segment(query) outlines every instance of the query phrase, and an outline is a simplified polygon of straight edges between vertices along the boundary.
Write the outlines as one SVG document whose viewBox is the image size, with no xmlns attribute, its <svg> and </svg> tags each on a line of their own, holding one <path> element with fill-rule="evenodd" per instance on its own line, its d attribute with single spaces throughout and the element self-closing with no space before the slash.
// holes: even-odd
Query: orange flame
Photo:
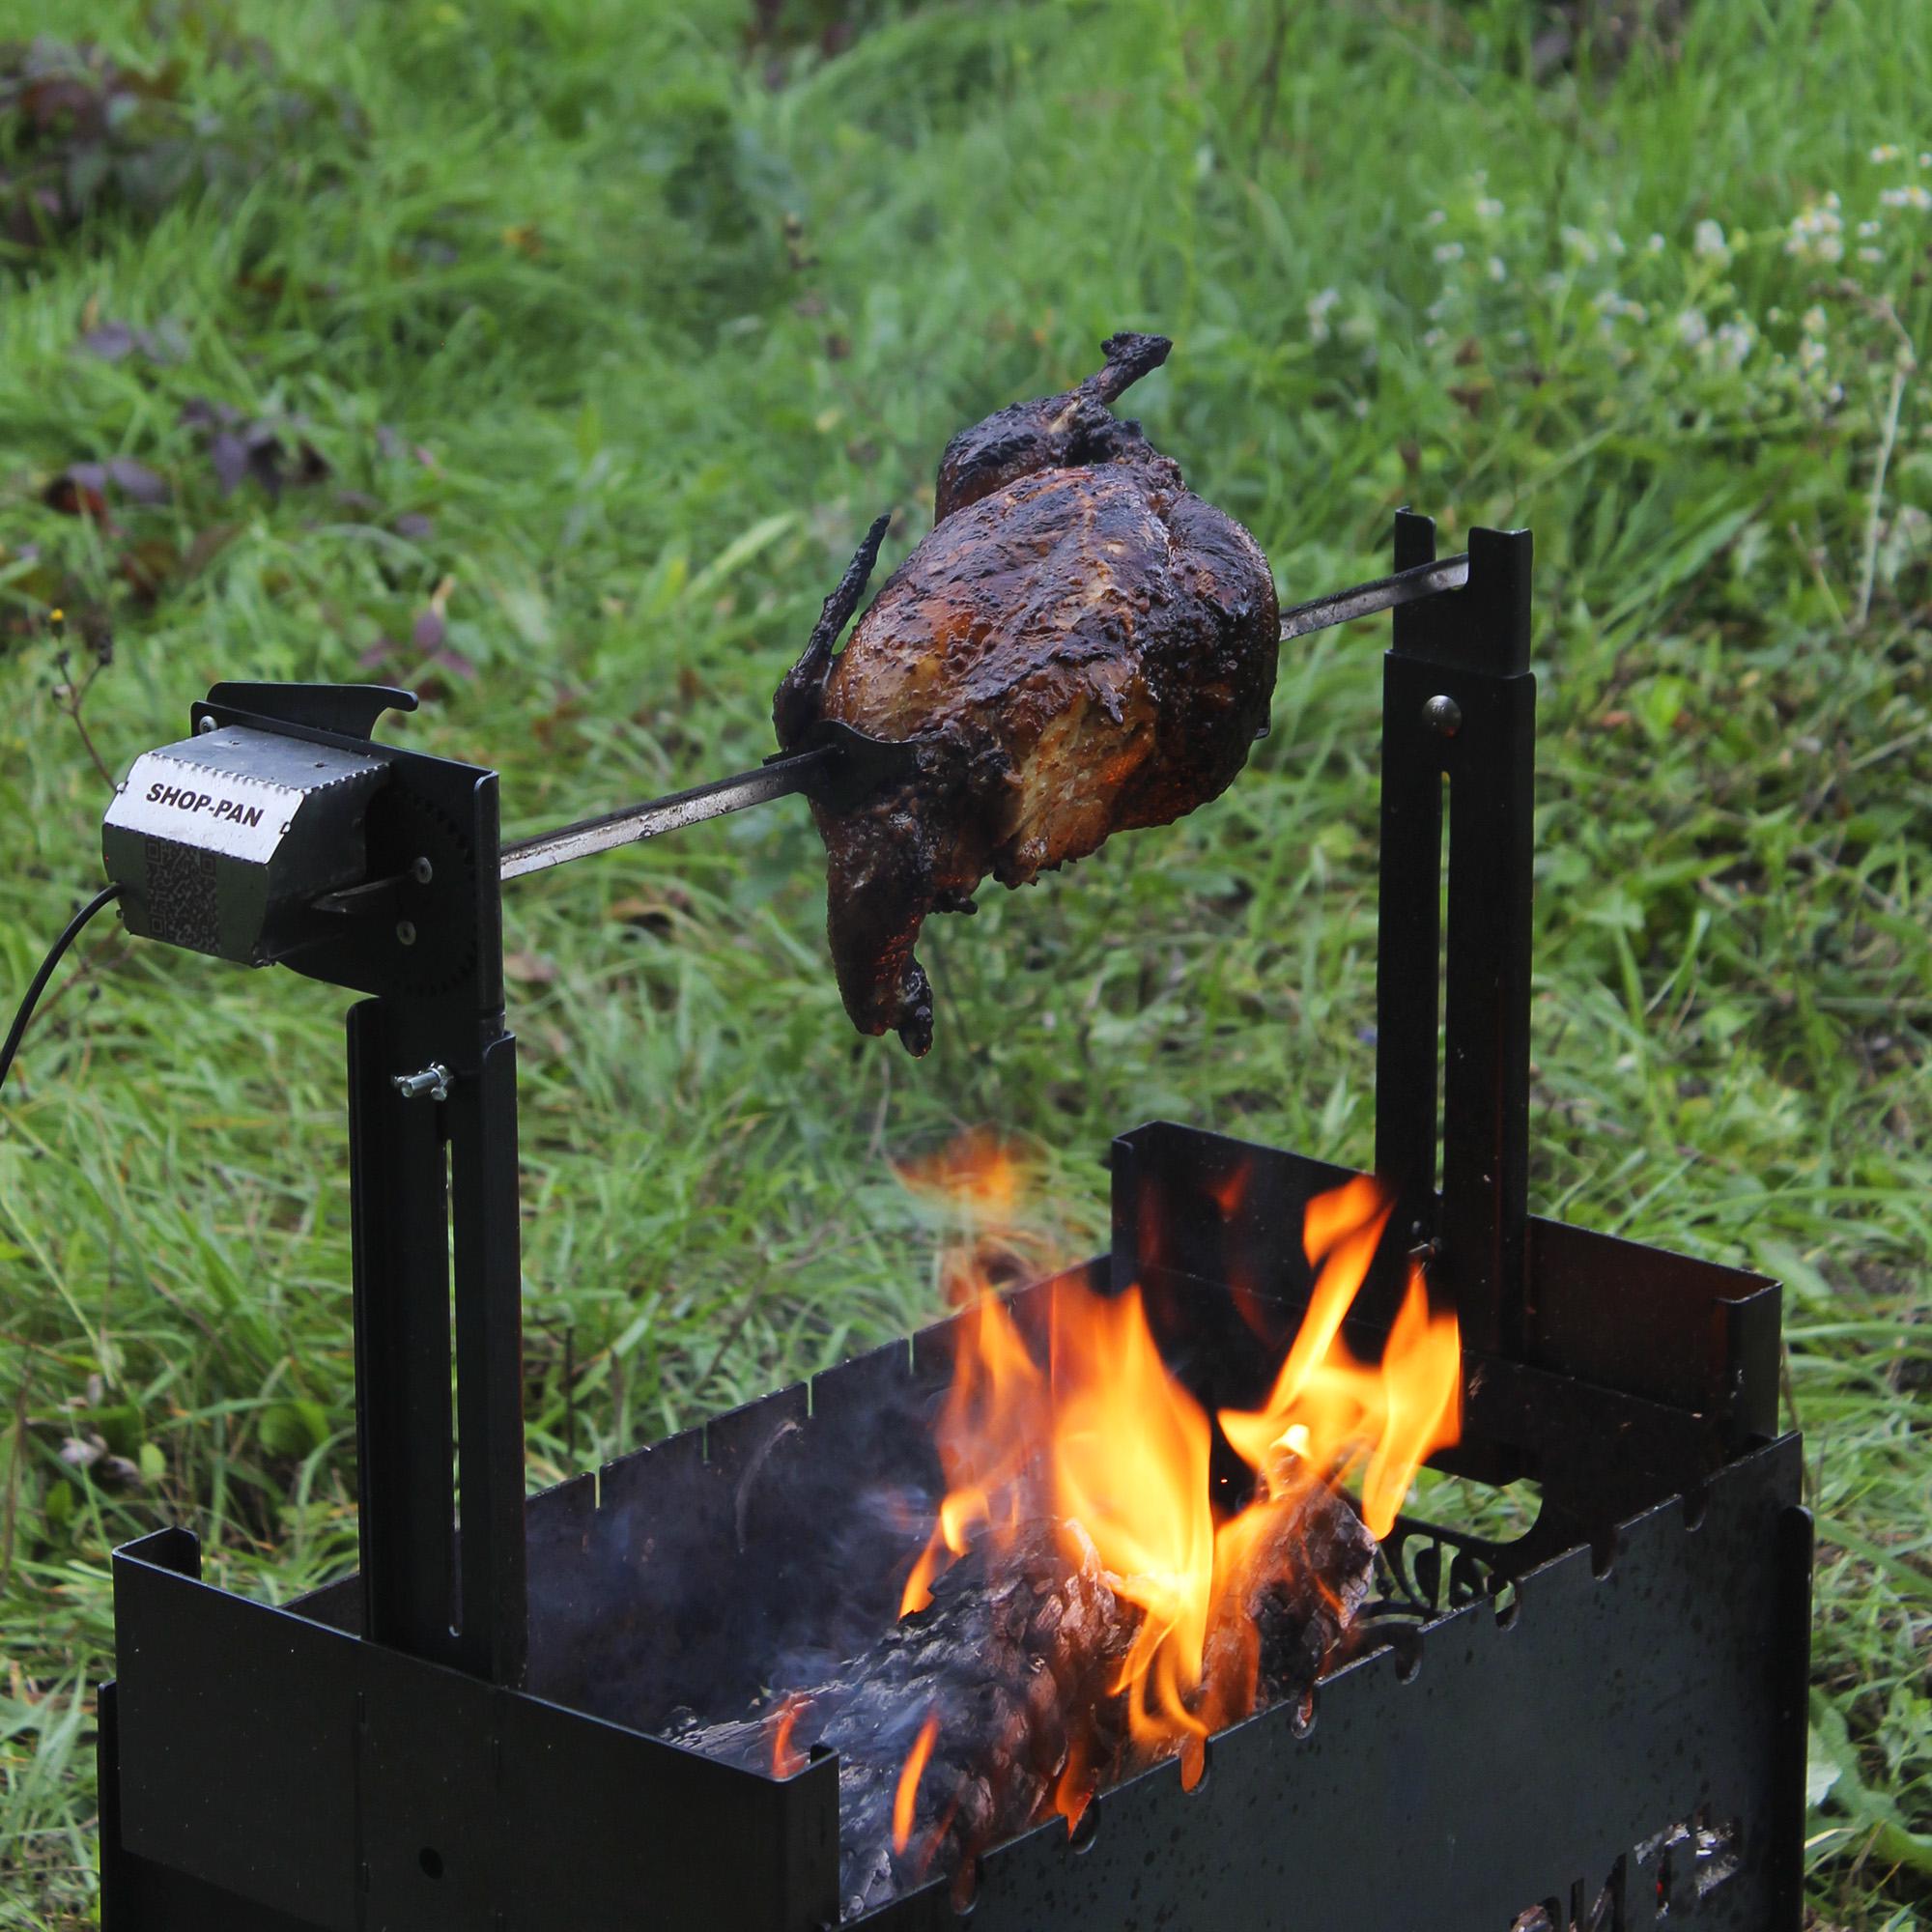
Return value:
<svg viewBox="0 0 1932 1932">
<path fill-rule="evenodd" d="M 1213 1593 L 1214 1527 L 1208 1502 L 1211 1428 L 1207 1415 L 1164 1367 L 1136 1290 L 1109 1298 L 1061 1284 L 1052 1301 L 1053 1407 L 1051 1456 L 1056 1515 L 1088 1535 L 1118 1594 L 1145 1612 L 1113 1689 L 1127 1691 L 1130 1733 L 1140 1743 L 1152 1745 L 1174 1734 L 1207 1735 L 1187 1700 L 1198 1686 Z"/>
<path fill-rule="evenodd" d="M 963 1266 L 973 1304 L 959 1321 L 954 1378 L 936 1433 L 947 1488 L 928 1542 L 904 1587 L 901 1615 L 925 1606 L 934 1578 L 982 1535 L 1006 1546 L 1030 1520 L 1050 1513 L 1073 1562 L 1091 1547 L 1115 1593 L 1142 1613 L 1111 1690 L 1125 1694 L 1129 1734 L 1145 1753 L 1179 1751 L 1184 1784 L 1199 1779 L 1210 1731 L 1248 1713 L 1255 1695 L 1261 1640 L 1239 1606 L 1256 1564 L 1283 1561 L 1286 1510 L 1314 1487 L 1360 1478 L 1363 1520 L 1377 1537 L 1387 1533 L 1421 1462 L 1459 1437 L 1461 1351 L 1454 1315 L 1432 1312 L 1420 1268 L 1413 1269 L 1379 1363 L 1359 1362 L 1341 1335 L 1393 1208 L 1386 1190 L 1363 1177 L 1308 1203 L 1304 1245 L 1319 1271 L 1306 1315 L 1262 1409 L 1219 1413 L 1221 1431 L 1260 1479 L 1255 1501 L 1217 1523 L 1208 1481 L 1214 1421 L 1165 1367 L 1137 1290 L 1102 1296 L 1069 1276 L 1052 1288 L 1045 1373 L 982 1268 Z M 982 1179 L 978 1166 L 997 1145 L 981 1138 L 923 1168 L 916 1184 L 943 1185 L 953 1199 L 1009 1215 L 1018 1204 L 1015 1172 L 1003 1152 Z M 1074 1736 L 1052 1803 L 1073 1829 L 1097 1784 L 1085 1738 Z M 909 1835 L 914 1797 L 938 1723 L 931 1718 L 901 1771 L 895 1823 Z M 1246 1177 L 1235 1177 L 1224 1206 L 1238 1206 Z"/>
<path fill-rule="evenodd" d="M 1021 1223 L 1023 1166 L 1019 1154 L 983 1128 L 963 1133 L 936 1153 L 894 1164 L 895 1176 L 913 1196 L 943 1214 L 960 1236 L 942 1249 L 939 1271 L 946 1301 L 952 1307 L 969 1306 L 981 1287 L 994 1279 L 1016 1280 L 1041 1271 L 1037 1240 Z"/>
<path fill-rule="evenodd" d="M 948 1486 L 929 1543 L 907 1580 L 901 1603 L 901 1617 L 929 1604 L 931 1578 L 969 1548 L 972 1529 L 996 1523 L 1009 1532 L 1020 1527 L 1021 1475 L 1047 1432 L 1050 1405 L 1046 1384 L 999 1296 L 983 1291 L 970 1312 L 963 1317 L 953 1382 L 937 1427 L 936 1440 Z"/>
<path fill-rule="evenodd" d="M 1021 1166 L 1017 1153 L 985 1128 L 965 1131 L 935 1153 L 894 1163 L 895 1174 L 910 1191 L 933 1199 L 968 1217 L 995 1224 L 1009 1223 L 1015 1218 L 1021 1196 Z"/>
<path fill-rule="evenodd" d="M 772 1769 L 774 1776 L 788 1778 L 808 1763 L 808 1754 L 792 1743 L 795 1724 L 810 1701 L 798 1693 L 786 1695 L 778 1713 L 773 1741 Z"/>
<path fill-rule="evenodd" d="M 1074 1833 L 1094 1794 L 1088 1743 L 1084 1737 L 1077 1734 L 1069 1740 L 1067 1759 L 1054 1791 L 1053 1804 L 1055 1811 L 1065 1819 L 1069 1836 Z"/>
<path fill-rule="evenodd" d="M 935 1712 L 927 1718 L 906 1757 L 897 1780 L 894 1804 L 893 1850 L 902 1854 L 910 1840 L 914 1824 L 918 1788 L 935 1743 L 941 1719 Z"/>
<path fill-rule="evenodd" d="M 1453 1312 L 1432 1313 L 1422 1269 L 1411 1264 L 1406 1291 L 1378 1364 L 1362 1364 L 1339 1334 L 1367 1271 L 1392 1206 L 1378 1183 L 1361 1177 L 1308 1204 L 1303 1237 L 1310 1261 L 1321 1264 L 1306 1317 L 1263 1410 L 1221 1411 L 1217 1419 L 1230 1443 L 1279 1500 L 1313 1481 L 1342 1482 L 1362 1465 L 1362 1515 L 1372 1535 L 1386 1536 L 1417 1469 L 1430 1453 L 1460 1439 L 1460 1336 Z"/>
</svg>

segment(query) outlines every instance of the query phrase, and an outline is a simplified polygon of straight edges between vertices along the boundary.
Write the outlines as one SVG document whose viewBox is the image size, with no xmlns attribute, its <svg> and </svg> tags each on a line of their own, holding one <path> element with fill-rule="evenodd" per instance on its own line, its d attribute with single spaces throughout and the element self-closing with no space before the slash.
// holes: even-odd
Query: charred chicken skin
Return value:
<svg viewBox="0 0 1932 1932">
<path fill-rule="evenodd" d="M 973 910 L 972 894 L 987 873 L 1011 888 L 1093 852 L 1115 831 L 1166 823 L 1215 798 L 1243 767 L 1251 743 L 1264 732 L 1278 652 L 1277 598 L 1266 558 L 1244 527 L 1184 488 L 1179 469 L 1109 407 L 1129 384 L 1166 359 L 1171 344 L 1160 336 L 1118 334 L 1104 344 L 1105 367 L 1067 393 L 1010 406 L 952 439 L 940 463 L 933 529 L 889 579 L 838 656 L 832 649 L 864 590 L 886 523 L 876 523 L 775 699 L 781 748 L 802 749 L 832 724 L 911 748 L 909 770 L 855 806 L 813 806 L 829 858 L 828 935 L 842 998 L 855 1026 L 871 1035 L 895 1029 L 915 1055 L 931 1046 L 932 992 L 913 948 L 928 912 Z"/>
</svg>

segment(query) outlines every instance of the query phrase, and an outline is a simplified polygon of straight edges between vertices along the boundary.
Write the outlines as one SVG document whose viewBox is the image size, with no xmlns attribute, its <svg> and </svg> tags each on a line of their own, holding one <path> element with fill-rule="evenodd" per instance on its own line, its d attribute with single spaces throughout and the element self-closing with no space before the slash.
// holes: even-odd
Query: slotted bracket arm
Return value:
<svg viewBox="0 0 1932 1932">
<path fill-rule="evenodd" d="M 1393 646 L 1385 659 L 1378 1000 L 1377 1169 L 1399 1188 L 1399 1215 L 1412 1241 L 1440 1243 L 1430 1272 L 1433 1287 L 1453 1296 L 1466 1348 L 1520 1354 L 1528 1325 L 1525 1278 L 1535 683 L 1529 665 L 1532 544 L 1528 531 L 1472 531 L 1463 588 L 1396 611 Z M 1405 574 L 1428 565 L 1435 547 L 1434 522 L 1404 510 L 1397 516 L 1395 563 Z"/>
</svg>

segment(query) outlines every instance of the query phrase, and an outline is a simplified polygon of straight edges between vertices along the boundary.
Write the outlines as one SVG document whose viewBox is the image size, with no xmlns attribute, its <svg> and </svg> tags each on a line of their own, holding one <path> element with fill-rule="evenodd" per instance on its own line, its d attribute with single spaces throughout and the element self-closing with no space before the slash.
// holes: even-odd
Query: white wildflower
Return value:
<svg viewBox="0 0 1932 1932">
<path fill-rule="evenodd" d="M 1501 283 L 1507 279 L 1507 269 L 1502 257 L 1492 255 L 1487 261 L 1486 271 L 1490 280 L 1496 283 Z"/>
<path fill-rule="evenodd" d="M 1664 237 L 1661 233 L 1653 232 L 1647 239 L 1646 247 L 1648 253 L 1655 254 L 1661 254 L 1665 251 L 1666 244 Z"/>
<path fill-rule="evenodd" d="M 1720 365 L 1733 369 L 1741 367 L 1758 341 L 1758 331 L 1754 323 L 1741 312 L 1716 331 L 1715 346 Z"/>
<path fill-rule="evenodd" d="M 1876 236 L 1881 232 L 1882 224 L 1880 220 L 1874 218 L 1860 222 L 1857 231 L 1860 237 L 1868 239 Z"/>
<path fill-rule="evenodd" d="M 1566 248 L 1577 255 L 1585 265 L 1595 265 L 1600 258 L 1600 251 L 1596 241 L 1582 230 L 1573 225 L 1565 224 L 1559 230 L 1560 239 Z"/>
<path fill-rule="evenodd" d="M 1863 245 L 1857 250 L 1857 256 L 1860 261 L 1868 265 L 1879 265 L 1885 260 L 1884 251 L 1877 246 Z"/>
<path fill-rule="evenodd" d="M 1678 338 L 1687 347 L 1697 348 L 1708 340 L 1710 333 L 1708 322 L 1700 311 L 1691 309 L 1681 312 L 1676 319 L 1675 327 Z"/>
<path fill-rule="evenodd" d="M 1332 330 L 1327 319 L 1329 312 L 1340 300 L 1339 289 L 1331 286 L 1321 290 L 1308 299 L 1306 306 L 1307 324 L 1311 340 L 1321 344 L 1330 338 Z"/>
<path fill-rule="evenodd" d="M 1697 223 L 1694 231 L 1693 251 L 1698 258 L 1717 260 L 1719 264 L 1728 263 L 1730 253 L 1724 230 L 1717 220 L 1707 217 Z"/>
<path fill-rule="evenodd" d="M 1432 228 L 1439 226 L 1446 220 L 1446 213 L 1444 210 L 1438 208 L 1431 211 L 1426 216 L 1424 226 Z"/>
<path fill-rule="evenodd" d="M 1885 143 L 1873 147 L 1869 152 L 1869 160 L 1875 164 L 1884 164 L 1897 161 L 1901 156 L 1901 149 L 1894 143 Z"/>
<path fill-rule="evenodd" d="M 1823 203 L 1810 204 L 1797 214 L 1790 223 L 1785 243 L 1785 252 L 1796 259 L 1809 263 L 1834 263 L 1842 258 L 1844 247 L 1842 236 L 1843 220 L 1838 211 L 1836 194 L 1830 194 Z"/>
<path fill-rule="evenodd" d="M 1461 260 L 1464 252 L 1463 243 L 1453 241 L 1437 244 L 1433 251 L 1435 261 L 1440 265 L 1446 265 Z"/>
<path fill-rule="evenodd" d="M 1814 373 L 1822 367 L 1826 359 L 1827 352 L 1825 344 L 1815 337 L 1807 336 L 1800 344 L 1798 357 L 1801 368 L 1808 374 Z"/>
<path fill-rule="evenodd" d="M 1801 320 L 1801 326 L 1806 335 L 1823 336 L 1829 328 L 1829 317 L 1822 305 L 1814 304 L 1804 312 Z"/>
<path fill-rule="evenodd" d="M 1880 196 L 1881 203 L 1888 207 L 1911 210 L 1921 213 L 1932 209 L 1932 192 L 1924 185 L 1914 182 L 1901 186 L 1883 190 Z"/>
<path fill-rule="evenodd" d="M 1918 166 L 1922 169 L 1932 169 L 1932 152 L 1921 152 L 1918 157 Z"/>
<path fill-rule="evenodd" d="M 1485 196 L 1475 203 L 1475 212 L 1478 217 L 1485 221 L 1492 221 L 1500 218 L 1504 213 L 1504 204 L 1494 197 Z"/>
</svg>

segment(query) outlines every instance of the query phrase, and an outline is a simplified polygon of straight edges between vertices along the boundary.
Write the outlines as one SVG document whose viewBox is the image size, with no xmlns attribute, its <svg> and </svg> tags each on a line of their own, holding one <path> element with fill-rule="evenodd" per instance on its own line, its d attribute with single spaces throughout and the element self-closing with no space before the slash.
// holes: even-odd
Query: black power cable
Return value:
<svg viewBox="0 0 1932 1932">
<path fill-rule="evenodd" d="M 58 962 L 88 923 L 122 893 L 120 884 L 106 886 L 77 911 L 52 946 L 28 987 L 0 1050 L 0 1089 L 4 1085 L 35 1008 Z"/>
</svg>

